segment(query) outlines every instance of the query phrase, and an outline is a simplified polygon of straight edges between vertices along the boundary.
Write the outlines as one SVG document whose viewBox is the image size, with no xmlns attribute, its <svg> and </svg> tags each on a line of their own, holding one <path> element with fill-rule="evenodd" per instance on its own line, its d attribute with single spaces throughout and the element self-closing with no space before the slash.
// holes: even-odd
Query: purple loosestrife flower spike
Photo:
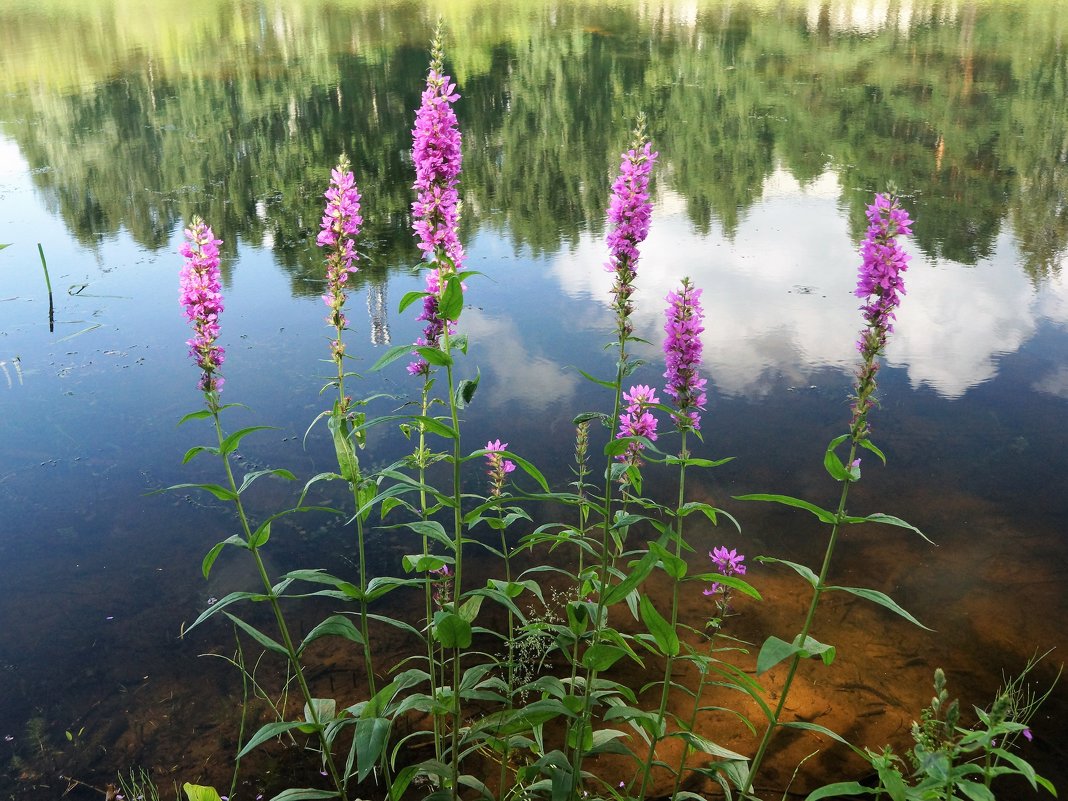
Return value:
<svg viewBox="0 0 1068 801">
<path fill-rule="evenodd" d="M 358 269 L 353 265 L 359 258 L 355 251 L 354 240 L 358 234 L 363 222 L 360 203 L 361 198 L 347 158 L 343 153 L 336 168 L 332 170 L 330 184 L 324 195 L 326 203 L 317 242 L 318 246 L 327 248 L 326 265 L 327 290 L 322 299 L 331 311 L 325 321 L 336 329 L 337 337 L 331 344 L 332 357 L 339 362 L 344 354 L 344 345 L 341 339 L 341 331 L 348 325 L 343 310 L 347 297 L 345 289 L 349 274 L 355 273 Z"/>
<path fill-rule="evenodd" d="M 644 120 L 640 117 L 632 147 L 621 155 L 620 171 L 612 187 L 612 194 L 607 216 L 612 229 L 606 238 L 610 253 L 605 269 L 615 275 L 612 291 L 613 299 L 612 305 L 617 315 L 617 324 L 620 340 L 624 341 L 634 331 L 629 319 L 634 307 L 630 299 L 634 291 L 633 282 L 635 278 L 639 256 L 638 246 L 643 242 L 649 231 L 652 206 L 649 197 L 649 177 L 658 154 L 652 150 L 644 131 Z"/>
<path fill-rule="evenodd" d="M 198 387 L 205 392 L 220 392 L 225 380 L 216 373 L 225 359 L 225 350 L 216 344 L 219 333 L 219 316 L 224 308 L 220 282 L 218 245 L 222 244 L 222 240 L 215 239 L 211 228 L 199 217 L 193 217 L 190 227 L 185 230 L 186 241 L 179 251 L 186 260 L 180 273 L 180 299 L 187 319 L 193 324 L 194 336 L 188 342 L 190 355 L 203 372 Z"/>
<path fill-rule="evenodd" d="M 866 213 L 869 223 L 865 240 L 861 248 L 862 262 L 859 271 L 856 295 L 866 301 L 861 307 L 866 324 L 856 345 L 863 361 L 857 375 L 856 393 L 853 399 L 853 417 L 851 423 L 851 434 L 855 442 L 866 439 L 870 431 L 867 421 L 867 414 L 874 404 L 878 363 L 876 359 L 885 346 L 888 334 L 893 331 L 892 321 L 896 319 L 896 310 L 905 291 L 902 275 L 907 269 L 909 257 L 897 240 L 898 236 L 911 234 L 912 221 L 893 195 L 877 194 L 872 205 L 868 206 Z"/>
<path fill-rule="evenodd" d="M 438 305 L 448 277 L 461 269 L 465 254 L 458 236 L 459 204 L 458 185 L 462 162 L 461 137 L 453 105 L 460 97 L 450 76 L 443 74 L 443 57 L 439 35 L 432 44 L 432 57 L 420 107 L 416 113 L 412 153 L 416 176 L 414 186 L 418 197 L 412 205 L 413 227 L 426 260 L 434 265 L 429 272 L 422 313 L 417 319 L 426 323 L 419 345 L 436 347 L 447 325 L 452 332 L 452 322 L 442 318 Z M 414 375 L 429 375 L 430 367 L 426 360 L 419 359 L 409 365 L 408 372 Z"/>
<path fill-rule="evenodd" d="M 645 409 L 646 405 L 659 403 L 654 389 L 646 385 L 631 386 L 629 393 L 623 392 L 623 400 L 628 403 L 625 412 L 619 416 L 619 428 L 616 439 L 627 437 L 641 436 L 651 441 L 657 441 L 657 420 L 654 415 Z M 616 459 L 633 466 L 639 467 L 643 464 L 639 452 L 645 448 L 639 441 L 630 444 L 625 452 L 617 455 Z"/>
<path fill-rule="evenodd" d="M 700 366 L 703 347 L 700 335 L 704 330 L 702 323 L 704 314 L 700 301 L 702 291 L 691 284 L 688 278 L 684 278 L 679 292 L 669 292 L 665 327 L 666 337 L 664 348 L 667 371 L 663 374 L 667 381 L 664 391 L 674 399 L 676 406 L 681 414 L 672 416 L 680 429 L 689 428 L 700 429 L 700 411 L 705 409 L 707 399 L 705 391 L 707 380 L 699 377 L 698 371 Z"/>
<path fill-rule="evenodd" d="M 717 572 L 724 576 L 746 575 L 746 567 L 744 563 L 744 555 L 737 553 L 736 549 L 728 549 L 724 546 L 717 546 L 709 555 Z M 726 587 L 718 582 L 714 582 L 702 592 L 705 596 L 711 596 L 726 591 Z"/>
<path fill-rule="evenodd" d="M 487 443 L 485 447 L 488 452 L 485 454 L 489 467 L 487 473 L 490 478 L 490 495 L 498 498 L 502 493 L 504 484 L 508 474 L 516 469 L 515 463 L 501 456 L 500 452 L 507 450 L 509 444 L 503 443 L 499 439 Z"/>
</svg>

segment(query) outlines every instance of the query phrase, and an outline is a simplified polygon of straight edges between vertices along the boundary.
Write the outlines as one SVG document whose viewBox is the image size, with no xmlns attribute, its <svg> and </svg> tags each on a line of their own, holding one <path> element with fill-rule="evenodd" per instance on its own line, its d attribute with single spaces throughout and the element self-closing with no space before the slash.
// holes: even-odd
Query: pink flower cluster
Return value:
<svg viewBox="0 0 1068 801">
<path fill-rule="evenodd" d="M 867 299 L 862 308 L 866 324 L 856 345 L 863 359 L 857 374 L 856 388 L 852 406 L 851 434 L 855 442 L 870 436 L 870 429 L 866 416 L 875 403 L 876 378 L 879 367 L 876 357 L 886 344 L 887 336 L 893 330 L 892 322 L 896 317 L 896 310 L 905 291 L 902 274 L 907 268 L 909 258 L 897 241 L 897 236 L 911 234 L 911 221 L 906 211 L 899 206 L 897 197 L 878 193 L 866 212 L 869 223 L 866 237 L 861 249 L 862 259 L 855 295 Z"/>
<path fill-rule="evenodd" d="M 462 161 L 461 138 L 456 116 L 452 106 L 459 98 L 449 76 L 441 74 L 441 62 L 436 59 L 431 65 L 420 107 L 417 111 L 413 136 L 412 156 L 417 178 L 413 187 L 417 192 L 417 199 L 412 205 L 414 219 L 413 228 L 419 240 L 419 246 L 430 259 L 442 253 L 458 268 L 464 257 L 463 249 L 457 235 L 458 215 L 458 184 Z"/>
<path fill-rule="evenodd" d="M 648 187 L 650 174 L 658 153 L 651 151 L 651 143 L 645 143 L 622 154 L 619 174 L 613 184 L 611 201 L 607 214 L 613 230 L 606 236 L 611 255 L 605 269 L 614 273 L 622 267 L 634 272 L 639 256 L 638 246 L 646 237 L 650 228 L 651 208 Z"/>
<path fill-rule="evenodd" d="M 338 330 L 338 337 L 332 344 L 332 352 L 335 358 L 340 358 L 343 353 L 343 345 L 340 339 L 340 332 L 348 323 L 342 311 L 348 295 L 343 291 L 349 274 L 357 272 L 354 262 L 359 259 L 353 244 L 363 222 L 360 203 L 361 198 L 346 157 L 342 156 L 337 168 L 332 170 L 330 184 L 323 197 L 327 199 L 317 240 L 318 246 L 329 249 L 326 260 L 327 276 L 327 291 L 322 297 L 331 312 L 326 321 Z"/>
<path fill-rule="evenodd" d="M 613 299 L 612 306 L 616 313 L 618 332 L 622 343 L 631 335 L 633 328 L 629 319 L 634 307 L 630 299 L 634 291 L 633 283 L 639 256 L 638 247 L 648 234 L 652 208 L 648 192 L 649 176 L 658 153 L 651 151 L 651 144 L 644 140 L 644 134 L 638 132 L 636 146 L 622 154 L 619 174 L 612 186 L 612 195 L 607 215 L 612 229 L 606 238 L 610 253 L 605 269 L 615 274 L 612 290 Z"/>
<path fill-rule="evenodd" d="M 746 567 L 744 563 L 744 555 L 737 553 L 736 549 L 728 549 L 724 546 L 720 546 L 708 553 L 717 572 L 724 576 L 746 575 Z M 718 582 L 714 582 L 702 592 L 705 596 L 710 596 L 724 591 L 724 585 Z"/>
<path fill-rule="evenodd" d="M 892 322 L 896 318 L 895 311 L 905 293 L 902 275 L 907 269 L 909 257 L 897 241 L 897 236 L 911 234 L 911 221 L 906 210 L 901 208 L 897 198 L 887 194 L 877 194 L 872 205 L 868 206 L 866 213 L 869 223 L 865 240 L 861 247 L 862 263 L 859 269 L 858 281 L 855 293 L 857 297 L 867 299 L 862 309 L 868 325 L 875 337 L 873 341 L 865 334 L 858 343 L 858 349 L 863 353 L 877 341 L 879 347 L 885 345 L 886 335 L 893 331 Z"/>
<path fill-rule="evenodd" d="M 700 411 L 704 410 L 707 400 L 705 389 L 708 380 L 699 377 L 698 371 L 701 361 L 703 347 L 700 335 L 704 330 L 702 323 L 704 314 L 700 302 L 702 290 L 693 286 L 688 278 L 684 278 L 679 292 L 669 292 L 665 327 L 666 337 L 664 348 L 667 371 L 663 374 L 667 381 L 664 391 L 673 398 L 681 414 L 673 416 L 678 426 L 700 429 Z"/>
<path fill-rule="evenodd" d="M 426 323 L 423 334 L 416 342 L 424 346 L 437 346 L 442 335 L 451 322 L 442 318 L 439 308 L 440 293 L 444 290 L 444 278 L 460 269 L 465 255 L 457 233 L 459 208 L 458 184 L 462 161 L 461 138 L 456 116 L 452 106 L 459 98 L 449 76 L 442 74 L 442 55 L 436 42 L 420 107 L 417 111 L 413 136 L 412 156 L 417 178 L 413 186 L 418 195 L 412 207 L 414 220 L 413 228 L 425 257 L 436 264 L 428 274 L 422 314 L 416 319 Z M 430 366 L 424 359 L 417 359 L 407 367 L 411 375 L 430 375 Z"/>
<path fill-rule="evenodd" d="M 645 406 L 660 403 L 654 389 L 646 385 L 631 386 L 629 393 L 623 392 L 623 398 L 627 403 L 626 410 L 619 417 L 619 427 L 617 438 L 640 436 L 652 441 L 657 441 L 657 419 Z M 644 449 L 644 445 L 638 441 L 629 445 L 626 451 L 616 456 L 618 460 L 634 466 L 641 466 L 640 452 Z"/>
<path fill-rule="evenodd" d="M 220 282 L 218 245 L 222 244 L 222 240 L 215 239 L 211 228 L 200 218 L 194 217 L 189 228 L 185 230 L 186 241 L 179 251 L 186 260 L 180 272 L 180 301 L 187 319 L 193 324 L 194 336 L 188 342 L 190 355 L 203 372 L 198 387 L 205 392 L 219 392 L 225 380 L 215 373 L 224 362 L 225 350 L 216 343 L 219 333 L 219 316 L 224 308 Z"/>
<path fill-rule="evenodd" d="M 490 494 L 495 497 L 499 497 L 502 493 L 504 484 L 508 474 L 516 469 L 515 463 L 501 456 L 500 453 L 507 450 L 509 443 L 503 443 L 499 440 L 488 442 L 485 447 L 488 452 L 485 455 L 490 468 L 487 472 L 490 478 Z"/>
</svg>

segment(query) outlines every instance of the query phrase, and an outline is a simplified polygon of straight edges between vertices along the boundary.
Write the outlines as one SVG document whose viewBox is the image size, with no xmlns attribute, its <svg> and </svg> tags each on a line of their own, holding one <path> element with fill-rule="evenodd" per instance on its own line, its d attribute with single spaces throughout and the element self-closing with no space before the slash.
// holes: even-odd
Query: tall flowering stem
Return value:
<svg viewBox="0 0 1068 801">
<path fill-rule="evenodd" d="M 329 188 L 325 193 L 326 203 L 316 245 L 326 249 L 326 274 L 327 288 L 322 299 L 330 311 L 325 321 L 335 329 L 335 336 L 331 343 L 331 355 L 337 366 L 339 387 L 343 401 L 344 373 L 343 361 L 345 350 L 342 334 L 348 323 L 343 310 L 347 299 L 346 286 L 349 276 L 357 271 L 355 264 L 359 257 L 355 250 L 355 239 L 363 222 L 360 202 L 361 198 L 347 157 L 343 153 L 336 168 L 332 170 Z"/>
<path fill-rule="evenodd" d="M 632 298 L 640 253 L 639 247 L 649 233 L 652 209 L 649 192 L 649 179 L 658 154 L 653 150 L 645 131 L 644 116 L 639 116 L 630 148 L 621 155 L 619 173 L 614 181 L 607 216 L 610 229 L 606 239 L 610 255 L 604 269 L 614 274 L 611 305 L 615 313 L 618 354 L 611 421 L 650 439 L 650 420 L 642 417 L 641 404 L 628 399 L 627 419 L 623 419 L 623 381 L 632 368 L 628 365 L 627 346 L 633 332 L 630 316 L 633 310 Z M 614 560 L 610 545 L 614 520 L 612 508 L 615 469 L 608 469 L 605 476 L 598 584 L 598 599 L 594 618 L 595 624 L 590 649 L 598 644 L 605 624 L 605 601 Z M 571 756 L 570 795 L 577 798 L 581 790 L 581 765 L 584 753 L 581 745 L 592 730 L 592 712 L 593 696 L 590 690 L 595 684 L 598 670 L 588 667 L 583 686 L 585 690 L 581 712 L 573 726 L 571 741 L 576 743 Z M 628 449 L 629 459 L 620 460 L 627 469 L 635 468 L 639 449 Z M 624 432 L 618 436 L 632 436 Z"/>
<path fill-rule="evenodd" d="M 218 245 L 222 244 L 202 219 L 194 217 L 185 234 L 187 241 L 180 250 L 186 261 L 180 273 L 181 303 L 194 328 L 194 338 L 189 341 L 190 354 L 203 373 L 198 386 L 203 392 L 217 438 L 217 447 L 209 450 L 220 455 L 227 479 L 226 494 L 234 503 L 241 528 L 243 544 L 251 554 L 264 589 L 263 597 L 269 602 L 287 659 L 305 702 L 309 721 L 316 731 L 322 750 L 325 766 L 341 800 L 347 801 L 346 784 L 336 766 L 319 707 L 310 689 L 288 626 L 283 615 L 275 585 L 267 571 L 260 550 L 266 538 L 259 536 L 265 526 L 253 530 L 230 461 L 233 445 L 226 445 L 228 439 L 241 434 L 226 436 L 219 416 L 223 408 L 217 400 L 223 379 L 214 373 L 223 362 L 223 350 L 215 343 L 219 333 L 219 313 L 224 309 L 218 274 Z M 202 412 L 185 416 L 183 421 L 202 417 Z M 218 496 L 217 487 L 211 491 Z"/>
<path fill-rule="evenodd" d="M 866 417 L 874 404 L 878 364 L 876 357 L 884 350 L 888 334 L 892 333 L 897 308 L 905 292 L 902 274 L 907 270 L 909 257 L 900 244 L 898 237 L 911 234 L 911 220 L 895 196 L 878 193 L 866 212 L 869 223 L 865 240 L 861 248 L 862 258 L 855 295 L 865 300 L 861 308 L 866 324 L 856 345 L 863 360 L 858 371 L 851 425 L 851 436 L 856 443 L 865 440 L 870 432 Z"/>
<path fill-rule="evenodd" d="M 700 429 L 700 413 L 706 406 L 706 380 L 700 376 L 702 349 L 700 335 L 703 331 L 703 312 L 700 302 L 701 290 L 694 287 L 688 278 L 683 278 L 680 290 L 670 292 L 666 299 L 664 352 L 666 371 L 664 393 L 672 398 L 676 410 L 672 415 L 681 436 L 678 459 L 679 473 L 677 502 L 673 517 L 672 537 L 674 544 L 674 556 L 678 563 L 682 563 L 686 470 L 690 455 L 687 445 L 688 433 Z M 665 653 L 665 666 L 655 732 L 664 732 L 673 670 L 678 653 L 678 644 Z M 650 739 L 649 748 L 644 765 L 638 799 L 644 801 L 648 788 L 657 747 L 662 737 L 654 733 Z M 677 631 L 680 587 L 680 577 L 672 572 L 672 587 L 670 617 L 671 632 Z M 729 566 L 734 572 L 745 573 L 740 557 Z"/>
<path fill-rule="evenodd" d="M 203 391 L 217 395 L 221 390 L 224 379 L 216 373 L 224 362 L 225 350 L 216 343 L 219 333 L 219 316 L 224 309 L 220 280 L 218 245 L 222 244 L 222 240 L 215 239 L 211 228 L 200 217 L 194 217 L 185 233 L 186 241 L 179 250 L 185 261 L 180 273 L 180 301 L 187 319 L 193 326 L 194 336 L 187 342 L 190 355 L 202 372 L 198 386 Z M 208 401 L 217 406 L 217 397 Z"/>
<path fill-rule="evenodd" d="M 869 439 L 868 413 L 875 403 L 877 359 L 885 347 L 901 298 L 905 293 L 902 275 L 908 267 L 908 258 L 897 238 L 911 233 L 911 220 L 895 196 L 877 193 L 873 203 L 867 207 L 866 214 L 869 224 L 861 250 L 862 261 L 859 271 L 856 295 L 864 300 L 861 309 L 866 324 L 857 343 L 862 362 L 857 373 L 849 432 L 831 442 L 826 462 L 835 463 L 834 447 L 848 439 L 850 443 L 849 455 L 837 474 L 842 486 L 833 525 L 805 620 L 795 642 L 807 643 L 821 596 L 827 589 L 826 581 L 840 529 L 847 517 L 845 509 L 850 486 L 861 478 L 858 448 L 866 448 L 882 458 L 882 454 Z M 751 790 L 773 735 L 780 725 L 787 698 L 802 657 L 800 653 L 793 654 L 777 703 L 751 765 L 743 795 Z"/>
<path fill-rule="evenodd" d="M 361 198 L 348 157 L 342 154 L 336 167 L 332 170 L 328 189 L 324 194 L 326 201 L 316 245 L 325 249 L 326 291 L 322 297 L 329 310 L 326 321 L 333 329 L 334 335 L 330 343 L 331 358 L 335 365 L 337 396 L 328 420 L 341 475 L 349 484 L 357 512 L 355 516 L 360 594 L 360 619 L 366 677 L 371 698 L 377 693 L 368 625 L 368 607 L 366 592 L 368 583 L 364 529 L 365 515 L 360 512 L 364 497 L 361 490 L 369 484 L 361 473 L 354 443 L 359 438 L 358 427 L 364 415 L 352 412 L 352 400 L 345 392 L 345 345 L 343 335 L 348 322 L 344 312 L 347 295 L 346 288 L 349 276 L 357 272 L 356 262 L 360 259 L 355 248 L 355 240 L 362 227 Z"/>
<path fill-rule="evenodd" d="M 615 275 L 612 290 L 612 306 L 617 316 L 617 330 L 620 347 L 620 360 L 625 361 L 625 345 L 634 330 L 629 318 L 633 310 L 632 296 L 639 258 L 639 246 L 645 239 L 649 231 L 652 208 L 649 197 L 649 178 L 657 157 L 646 137 L 643 118 L 639 118 L 632 147 L 622 154 L 619 173 L 612 187 L 612 195 L 607 214 L 612 229 L 606 238 L 610 253 L 605 269 Z"/>
<path fill-rule="evenodd" d="M 417 340 L 417 359 L 408 365 L 409 374 L 424 377 L 424 417 L 426 412 L 431 380 L 431 361 L 445 365 L 452 430 L 453 508 L 454 588 L 451 613 L 457 616 L 462 592 L 462 561 L 461 468 L 460 432 L 450 339 L 463 306 L 463 289 L 461 270 L 465 255 L 457 233 L 460 208 L 458 188 L 462 163 L 461 136 L 453 105 L 460 97 L 450 77 L 444 73 L 441 25 L 432 43 L 428 75 L 413 129 L 412 158 L 416 176 L 414 184 L 416 199 L 412 205 L 413 229 L 424 257 L 429 264 L 422 310 L 418 320 L 426 323 L 422 335 Z M 453 652 L 452 671 L 451 795 L 456 800 L 459 792 L 459 731 L 462 725 L 459 648 Z M 425 465 L 425 426 L 420 423 L 420 483 Z M 443 351 L 443 357 L 431 353 L 431 349 Z M 424 553 L 430 545 L 424 536 Z M 428 654 L 433 654 L 432 643 L 428 643 Z M 428 632 L 432 631 L 432 621 L 428 619 Z"/>
</svg>

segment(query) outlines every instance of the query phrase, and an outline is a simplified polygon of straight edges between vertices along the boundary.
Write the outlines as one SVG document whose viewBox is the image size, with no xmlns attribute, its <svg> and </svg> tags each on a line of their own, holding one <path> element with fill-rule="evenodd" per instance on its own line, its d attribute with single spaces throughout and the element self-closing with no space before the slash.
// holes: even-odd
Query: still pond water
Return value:
<svg viewBox="0 0 1068 801">
<path fill-rule="evenodd" d="M 892 180 L 916 221 L 907 292 L 882 373 L 882 406 L 872 419 L 889 466 L 869 466 L 851 501 L 858 511 L 888 511 L 919 525 L 938 547 L 888 531 L 852 531 L 841 549 L 836 578 L 889 592 L 937 634 L 850 604 L 828 604 L 819 626 L 843 655 L 831 670 L 813 671 L 794 711 L 871 747 L 904 742 L 940 664 L 963 703 L 986 705 L 1005 671 L 1017 672 L 1034 652 L 1058 648 L 1036 675 L 1048 683 L 1068 646 L 1068 451 L 1063 422 L 1068 410 L 1068 19 L 1059 3 L 891 2 L 446 3 L 447 69 L 457 79 L 465 150 L 462 235 L 474 270 L 462 326 L 473 342 L 464 370 L 484 376 L 463 428 L 468 451 L 498 437 L 565 483 L 575 414 L 609 402 L 576 371 L 608 373 L 612 329 L 603 239 L 609 184 L 636 113 L 645 111 L 657 150 L 653 221 L 637 280 L 637 333 L 651 342 L 639 380 L 657 383 L 662 299 L 684 274 L 704 289 L 710 403 L 701 455 L 738 457 L 694 489 L 741 518 L 743 535 L 714 529 L 694 535 L 698 554 L 723 541 L 744 552 L 813 561 L 824 535 L 805 518 L 732 502 L 742 492 L 790 492 L 827 505 L 836 491 L 821 469 L 822 447 L 845 427 L 859 316 L 852 296 L 865 203 Z M 439 8 L 413 3 L 188 0 L 151 3 L 9 0 L 0 11 L 0 244 L 0 466 L 0 798 L 57 798 L 76 779 L 70 798 L 92 798 L 119 771 L 142 765 L 168 790 L 173 780 L 228 783 L 241 689 L 235 670 L 203 653 L 232 654 L 232 635 L 219 623 L 181 641 L 177 635 L 209 602 L 249 580 L 241 563 L 222 561 L 208 583 L 198 573 L 202 553 L 230 532 L 225 514 L 201 497 L 149 492 L 174 483 L 216 479 L 214 463 L 179 464 L 181 454 L 205 434 L 175 422 L 200 404 L 176 292 L 182 226 L 196 212 L 212 223 L 223 245 L 226 398 L 249 406 L 240 424 L 277 426 L 242 445 L 246 465 L 287 466 L 305 478 L 332 465 L 328 441 L 303 432 L 319 411 L 327 348 L 320 254 L 312 247 L 329 166 L 347 151 L 364 195 L 364 264 L 350 299 L 349 352 L 366 368 L 387 345 L 413 341 L 419 326 L 396 302 L 420 283 L 410 225 L 410 133 Z M 304 520 L 271 539 L 273 566 L 334 566 L 347 547 L 336 521 Z M 1068 694 L 1060 687 L 1035 721 L 1030 756 L 1047 776 L 1068 790 Z M 770 600 L 749 613 L 753 637 L 795 632 L 803 600 L 797 582 L 767 567 L 749 576 Z M 781 743 L 779 783 L 814 749 L 801 784 L 843 768 L 825 742 Z M 420 392 L 398 364 L 359 385 L 409 400 Z M 397 432 L 372 435 L 365 461 L 385 465 L 409 447 Z M 376 534 L 372 567 L 392 573 L 409 544 Z M 270 790 L 284 760 L 248 776 L 248 797 Z M 37 242 L 46 254 L 55 302 L 53 331 Z M 287 502 L 289 488 L 271 485 L 259 499 L 265 508 Z M 668 491 L 670 477 L 652 474 L 654 492 Z"/>
</svg>

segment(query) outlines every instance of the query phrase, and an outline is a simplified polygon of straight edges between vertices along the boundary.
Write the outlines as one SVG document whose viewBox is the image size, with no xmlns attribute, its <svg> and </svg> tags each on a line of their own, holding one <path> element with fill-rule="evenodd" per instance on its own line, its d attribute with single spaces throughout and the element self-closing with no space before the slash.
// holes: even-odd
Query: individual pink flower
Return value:
<svg viewBox="0 0 1068 801">
<path fill-rule="evenodd" d="M 220 392 L 225 380 L 216 373 L 225 360 L 225 350 L 216 343 L 219 333 L 219 316 L 224 308 L 220 281 L 218 245 L 222 244 L 222 240 L 215 239 L 211 228 L 200 217 L 194 217 L 189 228 L 185 230 L 186 241 L 179 251 L 185 260 L 180 273 L 180 302 L 187 318 L 193 325 L 194 335 L 188 342 L 190 355 L 203 372 L 198 387 L 205 392 Z"/>
</svg>

